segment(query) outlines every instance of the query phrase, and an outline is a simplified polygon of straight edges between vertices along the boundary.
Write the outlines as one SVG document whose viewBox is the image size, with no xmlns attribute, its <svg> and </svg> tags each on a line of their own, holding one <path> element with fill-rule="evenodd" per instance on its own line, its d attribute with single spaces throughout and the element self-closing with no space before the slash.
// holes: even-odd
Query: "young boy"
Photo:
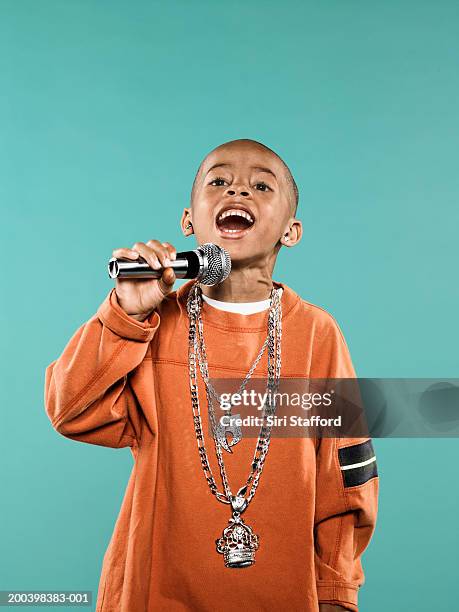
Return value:
<svg viewBox="0 0 459 612">
<path fill-rule="evenodd" d="M 360 557 L 372 537 L 377 513 L 378 478 L 371 438 L 272 438 L 264 458 L 254 460 L 255 438 L 243 438 L 222 455 L 231 496 L 223 492 L 220 467 L 205 417 L 205 384 L 201 376 L 194 398 L 190 381 L 190 339 L 196 331 L 188 305 L 199 303 L 209 378 L 245 378 L 266 339 L 275 348 L 274 334 L 280 334 L 282 378 L 355 378 L 355 373 L 345 340 L 334 318 L 322 309 L 301 299 L 289 286 L 271 279 L 279 248 L 296 246 L 302 235 L 302 223 L 295 217 L 299 193 L 287 165 L 269 148 L 252 140 L 236 140 L 217 147 L 204 159 L 194 181 L 190 207 L 184 209 L 180 227 L 185 236 L 194 235 L 198 244 L 212 242 L 225 248 L 231 256 L 232 271 L 222 284 L 198 287 L 192 279 L 173 292 L 175 273 L 168 265 L 177 253 L 172 244 L 153 240 L 113 251 L 113 256 L 134 260 L 140 255 L 154 268 L 164 267 L 161 279 L 118 279 L 95 315 L 78 329 L 59 358 L 46 368 L 45 409 L 55 430 L 70 439 L 114 448 L 131 447 L 134 465 L 114 532 L 104 557 L 96 606 L 98 612 L 139 612 L 160 611 L 227 612 L 242 608 L 248 612 L 288 610 L 310 612 L 357 609 L 357 593 L 364 580 Z M 264 351 L 255 367 L 254 377 L 267 379 L 276 370 L 269 366 L 269 351 Z M 263 471 L 248 505 L 247 475 L 262 463 Z M 241 547 L 239 570 L 227 564 L 229 544 Z M 227 536 L 221 535 L 228 522 L 240 530 Z"/>
</svg>

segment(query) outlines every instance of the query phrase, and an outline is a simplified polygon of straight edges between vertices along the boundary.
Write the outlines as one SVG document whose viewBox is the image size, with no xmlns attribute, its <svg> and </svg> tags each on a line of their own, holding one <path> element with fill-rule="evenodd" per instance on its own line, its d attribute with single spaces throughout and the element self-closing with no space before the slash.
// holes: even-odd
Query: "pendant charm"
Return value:
<svg viewBox="0 0 459 612">
<path fill-rule="evenodd" d="M 238 443 L 242 438 L 242 432 L 241 427 L 233 422 L 233 419 L 240 419 L 240 414 L 234 415 L 226 415 L 230 417 L 230 424 L 224 425 L 217 423 L 215 430 L 215 435 L 218 442 L 220 446 L 226 450 L 227 452 L 232 453 L 231 447 Z M 227 435 L 231 433 L 232 439 L 228 441 Z"/>
<path fill-rule="evenodd" d="M 216 546 L 217 552 L 224 555 L 224 562 L 226 567 L 231 568 L 241 568 L 248 567 L 255 563 L 255 552 L 259 547 L 259 539 L 258 535 L 254 534 L 249 526 L 245 524 L 238 512 L 234 512 L 233 517 L 229 519 L 229 525 L 224 530 L 222 536 L 216 540 Z"/>
</svg>

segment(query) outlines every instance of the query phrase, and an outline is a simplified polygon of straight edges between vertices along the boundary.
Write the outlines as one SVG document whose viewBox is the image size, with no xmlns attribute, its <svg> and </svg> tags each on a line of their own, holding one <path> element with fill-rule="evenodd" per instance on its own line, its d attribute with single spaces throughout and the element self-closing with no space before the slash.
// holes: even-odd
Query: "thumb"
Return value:
<svg viewBox="0 0 459 612">
<path fill-rule="evenodd" d="M 173 268 L 167 266 L 163 271 L 161 278 L 159 280 L 159 287 L 164 296 L 172 291 L 173 285 L 176 280 L 176 276 Z"/>
</svg>

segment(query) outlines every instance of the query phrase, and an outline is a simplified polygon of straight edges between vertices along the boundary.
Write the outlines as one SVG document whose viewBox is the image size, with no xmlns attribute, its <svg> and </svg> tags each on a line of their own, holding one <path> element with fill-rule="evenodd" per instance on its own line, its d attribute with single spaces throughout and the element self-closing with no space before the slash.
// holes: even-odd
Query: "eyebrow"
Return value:
<svg viewBox="0 0 459 612">
<path fill-rule="evenodd" d="M 273 171 L 268 168 L 264 167 L 251 167 L 252 170 L 256 170 L 262 172 L 268 173 L 271 174 L 277 181 L 277 177 L 276 175 Z M 220 163 L 213 165 L 206 173 L 206 175 L 212 170 L 216 168 L 221 167 L 229 166 L 231 164 L 225 163 Z"/>
<path fill-rule="evenodd" d="M 268 168 L 264 167 L 252 167 L 253 170 L 257 170 L 261 172 L 269 173 L 270 174 L 277 180 L 277 176 L 276 175 L 273 171 Z"/>
</svg>

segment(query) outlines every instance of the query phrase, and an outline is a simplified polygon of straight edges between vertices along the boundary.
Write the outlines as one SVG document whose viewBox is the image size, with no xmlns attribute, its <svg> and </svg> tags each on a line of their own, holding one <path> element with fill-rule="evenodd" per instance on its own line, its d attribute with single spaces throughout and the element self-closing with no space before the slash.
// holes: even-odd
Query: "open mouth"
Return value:
<svg viewBox="0 0 459 612">
<path fill-rule="evenodd" d="M 243 236 L 254 226 L 255 221 L 252 215 L 247 211 L 239 209 L 227 209 L 218 215 L 216 221 L 216 225 L 222 236 L 235 238 Z"/>
</svg>

